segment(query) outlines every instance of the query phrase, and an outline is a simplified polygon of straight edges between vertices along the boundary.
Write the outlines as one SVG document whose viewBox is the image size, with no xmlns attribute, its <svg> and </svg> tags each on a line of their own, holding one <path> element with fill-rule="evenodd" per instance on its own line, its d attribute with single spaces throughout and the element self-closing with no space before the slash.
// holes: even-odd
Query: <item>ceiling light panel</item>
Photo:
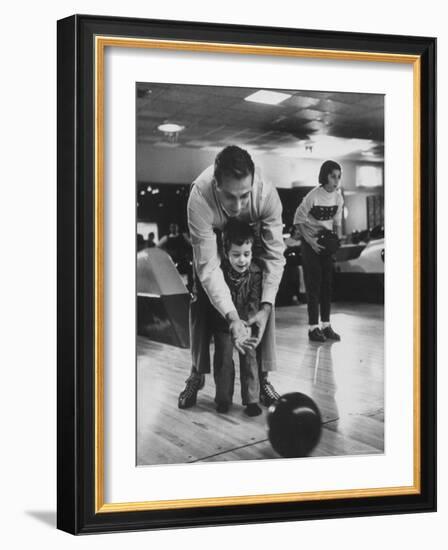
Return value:
<svg viewBox="0 0 448 550">
<path fill-rule="evenodd" d="M 271 105 L 276 105 L 282 102 L 291 97 L 291 95 L 279 92 L 267 90 L 260 90 L 244 98 L 246 102 L 247 101 L 266 104 Z"/>
</svg>

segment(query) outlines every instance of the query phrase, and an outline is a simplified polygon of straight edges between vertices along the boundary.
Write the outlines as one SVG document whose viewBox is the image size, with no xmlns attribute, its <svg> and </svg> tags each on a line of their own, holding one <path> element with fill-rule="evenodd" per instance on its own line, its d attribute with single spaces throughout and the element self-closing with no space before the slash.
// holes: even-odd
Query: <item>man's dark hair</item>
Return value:
<svg viewBox="0 0 448 550">
<path fill-rule="evenodd" d="M 226 225 L 224 229 L 223 235 L 223 239 L 224 249 L 227 254 L 230 249 L 232 244 L 240 246 L 247 242 L 254 243 L 254 234 L 252 229 L 250 225 L 235 218 L 231 218 Z"/>
<path fill-rule="evenodd" d="M 319 176 L 318 180 L 320 185 L 326 185 L 328 182 L 328 176 L 332 171 L 336 169 L 342 172 L 342 169 L 340 165 L 336 162 L 332 160 L 326 160 L 322 165 L 320 169 Z"/>
<path fill-rule="evenodd" d="M 255 168 L 252 158 L 247 151 L 235 145 L 224 147 L 216 156 L 214 166 L 214 176 L 218 185 L 222 183 L 223 178 L 229 177 L 238 179 L 242 179 L 250 175 L 253 177 Z"/>
</svg>

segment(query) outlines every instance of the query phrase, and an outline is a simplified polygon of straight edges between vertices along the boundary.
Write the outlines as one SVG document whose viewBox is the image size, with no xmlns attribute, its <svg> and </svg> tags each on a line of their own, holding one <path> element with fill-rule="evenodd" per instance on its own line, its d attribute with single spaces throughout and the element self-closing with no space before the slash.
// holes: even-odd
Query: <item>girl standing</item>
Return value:
<svg viewBox="0 0 448 550">
<path fill-rule="evenodd" d="M 328 339 L 337 341 L 341 338 L 333 329 L 330 323 L 333 259 L 332 255 L 323 253 L 325 248 L 318 243 L 318 235 L 325 230 L 335 231 L 341 238 L 341 229 L 343 200 L 339 187 L 342 172 L 341 165 L 329 159 L 322 164 L 318 178 L 319 184 L 306 195 L 296 211 L 294 219 L 294 224 L 298 231 L 302 241 L 302 260 L 308 305 L 309 329 L 308 333 L 310 341 L 323 342 Z M 322 323 L 319 327 L 319 312 Z"/>
</svg>

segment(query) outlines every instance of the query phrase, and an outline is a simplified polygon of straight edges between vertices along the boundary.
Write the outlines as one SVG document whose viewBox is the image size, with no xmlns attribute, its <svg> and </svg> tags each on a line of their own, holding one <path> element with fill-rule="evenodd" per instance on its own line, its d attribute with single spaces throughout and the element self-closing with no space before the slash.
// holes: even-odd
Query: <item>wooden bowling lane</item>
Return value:
<svg viewBox="0 0 448 550">
<path fill-rule="evenodd" d="M 343 337 L 343 342 L 320 345 L 308 342 L 306 324 L 306 309 L 303 305 L 277 309 L 277 337 L 279 370 L 270 374 L 270 379 L 281 394 L 293 391 L 299 391 L 310 395 L 320 407 L 324 424 L 321 440 L 311 456 L 353 455 L 383 453 L 384 447 L 383 306 L 368 304 L 340 304 L 334 308 L 332 319 L 333 326 Z M 137 461 L 138 465 L 215 461 L 268 459 L 278 457 L 267 440 L 266 409 L 260 417 L 247 418 L 240 403 L 240 389 L 237 375 L 233 408 L 226 416 L 215 412 L 213 376 L 208 375 L 204 389 L 199 392 L 197 406 L 187 410 L 177 409 L 177 398 L 189 373 L 191 363 L 189 351 L 154 342 L 142 337 L 137 338 Z"/>
<path fill-rule="evenodd" d="M 309 455 L 315 457 L 358 455 L 366 455 L 377 454 L 380 452 L 374 447 L 345 437 L 337 432 L 331 431 L 324 426 L 320 442 Z M 233 449 L 228 452 L 207 457 L 202 461 L 207 461 L 220 462 L 232 460 L 253 460 L 279 458 L 270 445 L 269 440 L 264 440 L 244 447 Z M 338 452 L 334 451 L 338 448 Z"/>
</svg>

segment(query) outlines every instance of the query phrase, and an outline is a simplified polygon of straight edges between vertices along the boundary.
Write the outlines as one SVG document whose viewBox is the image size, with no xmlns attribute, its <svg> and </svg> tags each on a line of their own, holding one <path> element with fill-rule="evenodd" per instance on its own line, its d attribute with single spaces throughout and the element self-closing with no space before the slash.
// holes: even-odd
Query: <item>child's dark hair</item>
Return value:
<svg viewBox="0 0 448 550">
<path fill-rule="evenodd" d="M 214 176 L 218 185 L 222 183 L 223 177 L 230 177 L 238 179 L 242 179 L 250 175 L 253 176 L 255 168 L 252 158 L 247 151 L 235 145 L 224 147 L 216 156 L 214 166 Z"/>
<path fill-rule="evenodd" d="M 223 236 L 223 240 L 224 250 L 227 254 L 230 249 L 232 244 L 240 246 L 247 242 L 254 243 L 254 235 L 253 231 L 251 227 L 248 223 L 240 221 L 234 218 L 231 218 L 226 225 L 224 229 Z"/>
<path fill-rule="evenodd" d="M 326 185 L 328 182 L 328 176 L 332 171 L 336 169 L 342 172 L 342 169 L 340 165 L 336 162 L 332 160 L 326 160 L 322 165 L 320 169 L 318 180 L 320 185 Z"/>
</svg>

